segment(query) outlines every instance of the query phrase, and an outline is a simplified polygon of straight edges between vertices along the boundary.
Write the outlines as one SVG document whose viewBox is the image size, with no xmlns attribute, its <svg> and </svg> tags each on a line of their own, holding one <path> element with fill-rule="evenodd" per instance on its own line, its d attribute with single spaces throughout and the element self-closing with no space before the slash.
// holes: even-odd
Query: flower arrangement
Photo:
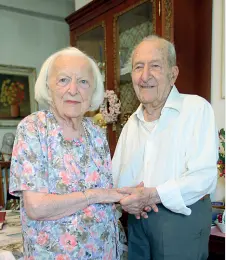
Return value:
<svg viewBox="0 0 226 260">
<path fill-rule="evenodd" d="M 0 101 L 5 107 L 8 106 L 17 104 L 21 104 L 25 97 L 24 90 L 24 84 L 21 83 L 17 81 L 12 81 L 11 79 L 7 79 L 3 81 L 1 91 L 0 97 Z"/>
<path fill-rule="evenodd" d="M 219 153 L 218 166 L 219 176 L 221 177 L 225 177 L 225 130 L 222 128 L 219 132 L 219 141 L 220 139 Z"/>
<path fill-rule="evenodd" d="M 100 113 L 96 114 L 93 118 L 93 122 L 97 125 L 100 126 L 100 127 L 105 129 L 107 126 L 106 121 L 104 119 L 102 114 Z"/>
<path fill-rule="evenodd" d="M 103 116 L 103 117 L 107 124 L 114 123 L 117 121 L 118 116 L 121 112 L 120 111 L 121 104 L 120 101 L 117 96 L 113 90 L 106 90 L 104 96 L 104 101 L 102 105 L 100 107 L 100 112 Z"/>
</svg>

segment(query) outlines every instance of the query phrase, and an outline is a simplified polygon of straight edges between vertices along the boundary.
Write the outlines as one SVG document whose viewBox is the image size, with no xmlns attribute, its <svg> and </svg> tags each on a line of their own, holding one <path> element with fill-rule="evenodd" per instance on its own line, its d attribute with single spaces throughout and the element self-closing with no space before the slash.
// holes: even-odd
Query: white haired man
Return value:
<svg viewBox="0 0 226 260">
<path fill-rule="evenodd" d="M 176 54 L 173 44 L 156 36 L 148 36 L 134 50 L 132 54 L 132 80 L 135 92 L 141 104 L 137 110 L 130 118 L 124 127 L 120 136 L 113 159 L 113 174 L 114 184 L 122 194 L 131 194 L 120 201 L 123 209 L 129 213 L 128 222 L 129 260 L 181 260 L 208 259 L 208 242 L 211 225 L 211 203 L 209 194 L 213 192 L 216 186 L 217 174 L 218 139 L 213 110 L 208 102 L 200 96 L 180 94 L 174 84 L 180 71 L 176 65 Z"/>
</svg>

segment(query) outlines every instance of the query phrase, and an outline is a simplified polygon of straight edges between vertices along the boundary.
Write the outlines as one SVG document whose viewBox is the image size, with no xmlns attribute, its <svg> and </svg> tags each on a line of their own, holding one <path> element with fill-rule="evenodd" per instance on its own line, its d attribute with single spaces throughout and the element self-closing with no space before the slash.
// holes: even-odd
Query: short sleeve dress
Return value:
<svg viewBox="0 0 226 260">
<path fill-rule="evenodd" d="M 11 163 L 10 182 L 10 193 L 21 196 L 21 192 L 26 190 L 53 194 L 64 194 L 98 188 L 112 188 L 111 162 L 108 145 L 105 136 L 100 128 L 94 125 L 90 119 L 85 118 L 84 121 L 88 134 L 89 148 L 89 166 L 85 167 L 85 163 L 87 160 L 87 145 L 84 138 L 67 141 L 63 138 L 62 130 L 51 111 L 38 111 L 23 119 L 18 126 L 14 146 Z M 119 243 L 119 234 L 117 222 L 115 204 L 93 204 L 71 215 L 58 220 L 44 221 L 38 221 L 30 219 L 27 215 L 24 206 L 23 198 L 21 197 L 21 214 L 22 230 L 24 242 L 24 259 L 52 260 L 53 259 L 59 260 L 78 259 L 86 260 L 90 259 L 95 260 L 100 259 L 111 260 L 120 259 L 121 250 Z"/>
</svg>

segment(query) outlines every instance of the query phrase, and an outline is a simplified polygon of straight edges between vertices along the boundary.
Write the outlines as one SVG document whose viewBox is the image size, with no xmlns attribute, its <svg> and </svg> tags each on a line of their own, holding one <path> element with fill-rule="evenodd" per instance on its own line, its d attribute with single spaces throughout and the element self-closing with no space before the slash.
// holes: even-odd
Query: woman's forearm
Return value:
<svg viewBox="0 0 226 260">
<path fill-rule="evenodd" d="M 23 195 L 25 208 L 27 214 L 31 219 L 40 220 L 56 220 L 61 218 L 72 214 L 87 207 L 88 205 L 98 203 L 112 203 L 120 201 L 125 195 L 118 193 L 116 189 L 89 189 L 84 192 L 75 192 L 68 194 L 59 195 L 55 194 L 49 194 L 31 191 L 23 191 Z"/>
<path fill-rule="evenodd" d="M 75 192 L 68 194 L 59 195 L 55 194 L 49 194 L 37 192 L 29 191 L 24 191 L 23 194 L 25 207 L 27 215 L 32 219 L 39 220 L 56 220 L 66 216 L 68 216 L 78 211 L 87 207 L 89 200 L 89 204 L 100 203 L 100 197 L 97 190 L 88 190 L 86 196 L 81 192 Z M 89 195 L 88 196 L 88 191 L 91 191 Z"/>
</svg>

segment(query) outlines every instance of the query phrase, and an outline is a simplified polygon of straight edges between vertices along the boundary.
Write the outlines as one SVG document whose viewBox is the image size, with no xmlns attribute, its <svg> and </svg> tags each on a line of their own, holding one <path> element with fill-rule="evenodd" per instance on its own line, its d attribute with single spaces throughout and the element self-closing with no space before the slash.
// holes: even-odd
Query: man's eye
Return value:
<svg viewBox="0 0 226 260">
<path fill-rule="evenodd" d="M 141 67 L 143 66 L 139 65 L 134 68 L 135 70 L 139 70 L 143 68 Z"/>
<path fill-rule="evenodd" d="M 160 67 L 159 64 L 152 64 L 151 67 L 154 68 L 159 68 Z"/>
</svg>

